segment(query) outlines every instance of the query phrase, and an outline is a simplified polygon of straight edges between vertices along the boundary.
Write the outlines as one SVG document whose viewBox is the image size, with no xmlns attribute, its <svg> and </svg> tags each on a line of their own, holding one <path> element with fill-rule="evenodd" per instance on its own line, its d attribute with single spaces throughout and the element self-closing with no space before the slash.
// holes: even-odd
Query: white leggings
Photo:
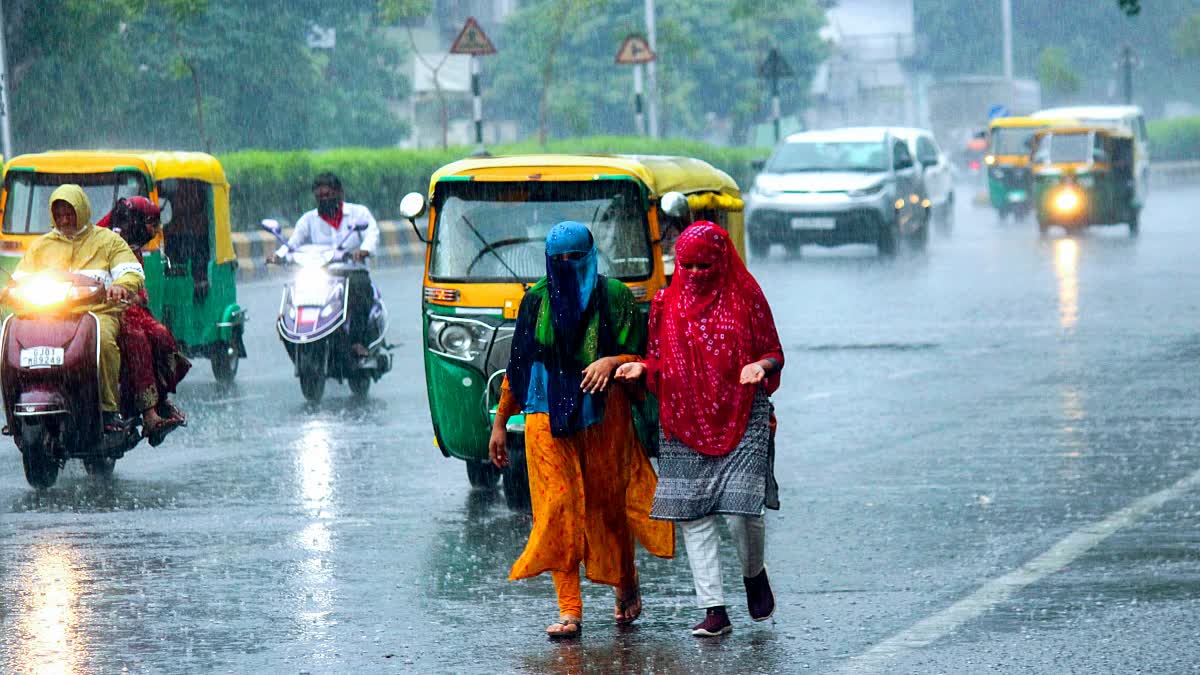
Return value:
<svg viewBox="0 0 1200 675">
<path fill-rule="evenodd" d="M 717 516 L 711 515 L 696 520 L 680 522 L 700 608 L 707 608 L 725 605 L 722 589 Z M 724 514 L 724 518 L 736 547 L 741 564 L 743 577 L 755 577 L 764 569 L 765 529 L 765 518 Z"/>
</svg>

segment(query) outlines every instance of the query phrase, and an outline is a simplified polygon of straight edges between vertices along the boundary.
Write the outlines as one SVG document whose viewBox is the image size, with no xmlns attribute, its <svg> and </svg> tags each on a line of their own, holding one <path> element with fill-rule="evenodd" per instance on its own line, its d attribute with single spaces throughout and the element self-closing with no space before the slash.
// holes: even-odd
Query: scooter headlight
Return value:
<svg viewBox="0 0 1200 675">
<path fill-rule="evenodd" d="M 302 267 L 297 271 L 294 288 L 294 304 L 301 306 L 315 306 L 325 304 L 329 295 L 330 277 L 321 267 Z"/>
<path fill-rule="evenodd" d="M 23 280 L 17 287 L 17 292 L 21 300 L 26 304 L 37 307 L 47 307 L 65 302 L 70 295 L 73 286 L 71 282 L 38 277 L 34 276 Z"/>
</svg>

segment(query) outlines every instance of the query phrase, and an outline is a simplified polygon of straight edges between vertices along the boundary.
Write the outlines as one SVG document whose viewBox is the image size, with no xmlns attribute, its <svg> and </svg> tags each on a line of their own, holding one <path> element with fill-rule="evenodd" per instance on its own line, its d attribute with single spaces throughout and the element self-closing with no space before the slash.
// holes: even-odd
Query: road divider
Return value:
<svg viewBox="0 0 1200 675">
<path fill-rule="evenodd" d="M 407 221 L 380 221 L 380 244 L 373 258 L 373 265 L 379 267 L 392 267 L 419 264 L 423 264 L 425 255 L 425 244 L 420 241 Z M 279 246 L 278 241 L 270 234 L 264 231 L 231 233 L 238 265 L 238 280 L 248 280 L 267 276 L 269 270 L 265 263 L 266 257 Z"/>
</svg>

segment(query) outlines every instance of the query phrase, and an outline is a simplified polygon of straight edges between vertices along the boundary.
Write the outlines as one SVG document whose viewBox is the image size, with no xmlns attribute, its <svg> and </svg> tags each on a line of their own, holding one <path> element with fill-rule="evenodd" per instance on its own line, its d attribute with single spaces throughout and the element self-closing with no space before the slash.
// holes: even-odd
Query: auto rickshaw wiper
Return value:
<svg viewBox="0 0 1200 675">
<path fill-rule="evenodd" d="M 484 247 L 484 252 L 490 252 L 509 273 L 515 282 L 520 284 L 527 290 L 528 286 L 522 279 L 507 263 L 496 251 L 492 245 L 481 234 L 466 216 L 459 216 Z"/>
</svg>

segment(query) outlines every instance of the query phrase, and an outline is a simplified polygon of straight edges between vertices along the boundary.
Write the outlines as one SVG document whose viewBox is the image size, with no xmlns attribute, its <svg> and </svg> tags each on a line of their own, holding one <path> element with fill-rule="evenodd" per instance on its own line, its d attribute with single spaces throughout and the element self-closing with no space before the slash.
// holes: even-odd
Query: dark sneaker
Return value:
<svg viewBox="0 0 1200 675">
<path fill-rule="evenodd" d="M 770 618 L 775 610 L 775 600 L 768 579 L 765 566 L 756 577 L 743 578 L 746 590 L 748 607 L 751 618 L 755 621 L 764 621 Z"/>
<path fill-rule="evenodd" d="M 704 620 L 692 628 L 692 632 L 693 636 L 702 637 L 714 637 L 732 632 L 732 626 L 724 606 L 706 608 L 706 616 Z"/>
</svg>

